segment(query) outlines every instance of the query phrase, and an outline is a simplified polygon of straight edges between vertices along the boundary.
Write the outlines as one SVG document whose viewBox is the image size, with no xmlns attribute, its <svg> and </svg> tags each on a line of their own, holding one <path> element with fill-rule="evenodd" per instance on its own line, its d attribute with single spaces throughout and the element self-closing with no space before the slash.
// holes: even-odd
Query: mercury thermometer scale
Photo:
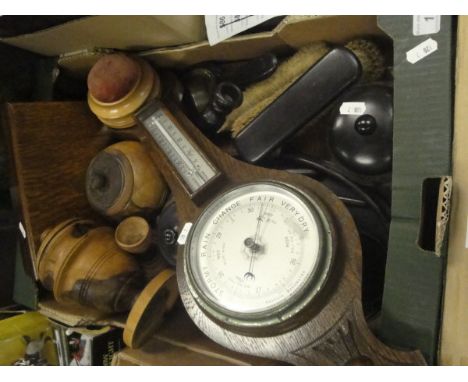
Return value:
<svg viewBox="0 0 468 382">
<path fill-rule="evenodd" d="M 214 166 L 195 146 L 186 135 L 182 132 L 171 118 L 165 113 L 161 107 L 157 107 L 156 104 L 151 104 L 149 108 L 142 111 L 137 117 L 159 146 L 171 164 L 182 179 L 190 195 L 194 195 L 206 185 L 215 179 L 220 173 Z"/>
</svg>

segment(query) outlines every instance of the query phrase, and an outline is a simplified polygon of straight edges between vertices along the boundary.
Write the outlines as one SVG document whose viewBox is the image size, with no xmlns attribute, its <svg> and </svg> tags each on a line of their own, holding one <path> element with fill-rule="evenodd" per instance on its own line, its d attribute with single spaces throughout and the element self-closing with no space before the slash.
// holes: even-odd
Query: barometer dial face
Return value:
<svg viewBox="0 0 468 382">
<path fill-rule="evenodd" d="M 239 186 L 218 197 L 204 210 L 192 229 L 185 248 L 185 264 L 190 289 L 200 307 L 218 319 L 242 326 L 265 326 L 284 321 L 304 308 L 322 288 L 327 278 L 332 260 L 331 228 L 326 214 L 316 201 L 292 187 L 272 182 L 260 182 Z"/>
</svg>

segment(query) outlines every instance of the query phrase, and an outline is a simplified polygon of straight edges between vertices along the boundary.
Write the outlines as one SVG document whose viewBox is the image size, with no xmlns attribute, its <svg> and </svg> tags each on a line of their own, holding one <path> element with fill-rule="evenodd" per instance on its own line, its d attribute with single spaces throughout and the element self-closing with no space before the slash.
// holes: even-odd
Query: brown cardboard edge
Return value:
<svg viewBox="0 0 468 382">
<path fill-rule="evenodd" d="M 104 326 L 113 326 L 121 328 L 125 326 L 126 315 L 110 315 L 82 306 L 61 304 L 50 297 L 39 301 L 38 306 L 38 312 L 53 320 L 71 327 L 75 327 L 91 325 Z"/>
<path fill-rule="evenodd" d="M 388 36 L 378 27 L 377 16 L 367 15 L 331 15 L 327 16 L 300 17 L 286 20 L 284 24 L 277 32 L 278 36 L 288 45 L 295 48 L 299 48 L 311 42 L 322 41 L 334 44 L 344 44 L 357 37 L 365 37 L 370 36 L 384 38 Z M 305 37 L 306 34 L 314 36 L 312 41 Z"/>
<path fill-rule="evenodd" d="M 435 255 L 438 257 L 442 256 L 443 249 L 443 245 L 445 242 L 447 230 L 450 218 L 451 200 L 452 192 L 452 188 L 453 184 L 451 176 L 443 176 L 441 180 L 439 192 L 436 222 L 435 247 Z"/>
<path fill-rule="evenodd" d="M 0 41 L 5 43 L 11 45 L 15 46 L 15 42 L 30 38 L 32 36 L 38 36 L 45 35 L 56 30 L 60 31 L 63 28 L 75 23 L 82 23 L 86 19 L 91 18 L 95 16 L 85 16 L 85 17 L 78 19 L 68 21 L 64 23 L 33 32 L 10 37 L 0 38 Z"/>
<path fill-rule="evenodd" d="M 452 223 L 449 228 L 448 237 L 447 264 L 445 276 L 445 287 L 442 300 L 441 327 L 439 338 L 438 359 L 438 364 L 443 366 L 468 365 L 468 349 L 465 342 L 460 343 L 467 335 L 467 330 L 460 334 L 459 327 L 466 327 L 466 314 L 461 314 L 460 309 L 466 310 L 466 299 L 462 299 L 467 288 L 461 289 L 462 284 L 466 284 L 466 256 L 468 252 L 466 245 L 467 229 L 467 220 L 468 204 L 462 202 L 468 197 L 468 179 L 466 175 L 466 143 L 468 139 L 466 127 L 468 115 L 468 110 L 466 106 L 468 101 L 467 91 L 468 83 L 468 16 L 458 16 L 457 44 L 456 51 L 455 92 L 454 126 L 453 149 L 452 153 L 453 173 Z M 460 349 L 465 350 L 463 355 Z"/>
<path fill-rule="evenodd" d="M 82 30 L 85 29 L 86 25 L 95 23 L 95 19 L 98 21 L 104 17 L 122 17 L 126 15 L 92 15 L 73 20 L 57 25 L 34 32 L 5 38 L 0 38 L 0 42 L 31 51 L 35 53 L 47 56 L 57 55 L 64 52 L 51 49 L 39 41 L 42 39 L 45 40 L 64 34 L 69 34 L 73 29 L 78 27 L 83 23 Z M 181 43 L 186 43 L 189 41 L 198 41 L 206 39 L 206 31 L 204 23 L 203 16 L 199 15 L 128 15 L 135 19 L 137 17 L 146 18 L 155 17 L 159 17 L 158 22 L 165 27 L 173 29 L 173 25 L 165 19 L 172 17 L 192 17 L 194 21 L 191 25 L 192 30 L 188 31 L 182 28 L 185 33 L 178 33 Z M 159 45 L 153 44 L 155 47 Z M 158 46 L 165 46 L 163 44 Z"/>
<path fill-rule="evenodd" d="M 165 348 L 170 348 L 172 351 L 184 354 L 193 354 L 198 356 L 202 359 L 210 360 L 214 360 L 216 364 L 235 366 L 248 366 L 253 364 L 253 362 L 248 362 L 225 355 L 182 343 L 165 338 L 160 338 L 155 336 L 150 340 L 152 349 L 160 347 Z M 164 357 L 167 357 L 162 349 L 162 355 L 158 352 L 148 352 L 144 349 L 133 349 L 126 347 L 113 355 L 112 366 L 144 366 L 165 365 Z M 184 360 L 178 360 L 181 362 L 185 364 Z"/>
<path fill-rule="evenodd" d="M 140 51 L 138 55 L 160 67 L 182 68 L 209 60 L 240 60 L 253 58 L 268 52 L 286 53 L 309 43 L 325 39 L 331 43 L 344 43 L 358 36 L 365 35 L 372 35 L 380 37 L 387 35 L 378 27 L 376 16 L 287 16 L 273 31 L 237 36 L 233 37 L 213 46 L 206 41 Z M 80 76 L 85 76 L 92 65 L 107 50 L 97 48 L 62 54 L 59 58 L 58 63 L 60 67 Z M 330 30 L 339 32 L 339 38 L 328 38 Z M 336 28 L 343 24 L 343 17 L 348 28 Z M 304 38 L 304 33 L 308 34 Z"/>
<path fill-rule="evenodd" d="M 406 347 L 419 347 L 429 364 L 434 364 L 437 358 L 441 324 L 440 319 L 447 248 L 443 248 L 443 257 L 436 257 L 434 251 L 424 252 L 414 244 L 418 226 L 422 223 L 418 214 L 421 210 L 417 197 L 421 200 L 422 182 L 428 178 L 440 178 L 453 172 L 450 159 L 452 138 L 453 59 L 455 55 L 453 44 L 455 23 L 453 16 L 441 16 L 441 29 L 435 38 L 439 44 L 440 63 L 435 66 L 423 60 L 416 66 L 408 66 L 405 53 L 422 41 L 426 40 L 431 36 L 412 36 L 412 19 L 411 15 L 402 17 L 386 16 L 379 17 L 379 25 L 394 39 L 395 55 L 394 59 L 395 89 L 406 87 L 410 92 L 400 97 L 400 116 L 404 115 L 403 121 L 422 122 L 421 113 L 431 121 L 430 131 L 436 133 L 437 141 L 423 151 L 430 158 L 437 158 L 436 162 L 427 159 L 423 161 L 418 157 L 421 166 L 415 166 L 416 171 L 410 173 L 401 169 L 415 157 L 412 140 L 405 140 L 399 155 L 401 160 L 396 167 L 394 158 L 394 173 L 399 176 L 397 197 L 392 196 L 392 219 L 383 298 L 381 321 L 379 328 L 380 338 L 395 346 Z M 415 105 L 408 101 L 415 92 L 421 92 L 428 77 L 428 72 L 435 68 L 434 80 L 438 83 L 437 89 L 432 88 L 430 93 L 422 93 L 439 102 L 434 104 L 441 109 L 434 116 L 441 118 L 440 126 L 434 126 L 433 121 L 438 121 L 432 114 L 424 113 L 424 107 L 417 109 L 421 112 L 415 114 Z M 421 74 L 415 87 L 414 73 L 415 69 Z M 413 128 L 414 135 L 417 142 L 419 132 Z M 400 133 L 405 126 L 400 124 Z M 437 219 L 431 219 L 434 225 Z M 421 97 L 417 102 L 425 98 Z"/>
<path fill-rule="evenodd" d="M 260 54 L 258 49 L 251 53 L 238 53 L 246 50 L 245 49 L 239 50 L 240 45 L 244 47 L 246 43 L 252 46 L 259 46 L 261 51 L 282 50 L 290 48 L 272 32 L 264 32 L 251 35 L 235 37 L 224 41 L 212 47 L 206 42 L 187 44 L 169 48 L 160 48 L 148 50 L 136 53 L 141 57 L 160 67 L 181 68 L 199 63 L 199 62 L 209 60 L 225 60 L 246 59 L 255 57 Z M 70 73 L 81 77 L 85 76 L 93 64 L 103 55 L 115 50 L 103 48 L 93 48 L 68 53 L 60 55 L 58 61 L 58 65 Z M 228 56 L 225 51 L 230 52 Z"/>
</svg>

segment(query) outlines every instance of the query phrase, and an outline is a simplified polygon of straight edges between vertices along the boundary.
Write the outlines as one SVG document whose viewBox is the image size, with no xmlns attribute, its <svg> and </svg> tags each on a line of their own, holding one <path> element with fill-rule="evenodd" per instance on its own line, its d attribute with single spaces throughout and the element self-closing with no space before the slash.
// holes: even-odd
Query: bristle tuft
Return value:
<svg viewBox="0 0 468 382">
<path fill-rule="evenodd" d="M 385 70 L 385 59 L 383 54 L 377 44 L 369 40 L 361 39 L 357 39 L 349 42 L 345 47 L 349 49 L 355 54 L 361 63 L 363 71 L 363 80 L 368 81 L 375 81 L 381 79 Z"/>
</svg>

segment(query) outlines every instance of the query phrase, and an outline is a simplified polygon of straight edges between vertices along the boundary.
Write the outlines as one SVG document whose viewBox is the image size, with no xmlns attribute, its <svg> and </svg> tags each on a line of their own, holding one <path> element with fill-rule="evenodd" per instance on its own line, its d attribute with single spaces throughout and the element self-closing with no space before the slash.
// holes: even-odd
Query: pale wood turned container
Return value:
<svg viewBox="0 0 468 382">
<path fill-rule="evenodd" d="M 145 60 L 121 53 L 114 53 L 103 57 L 93 66 L 88 75 L 88 104 L 91 110 L 101 122 L 110 127 L 117 129 L 124 129 L 137 125 L 133 114 L 151 100 L 161 96 L 161 82 L 158 74 Z"/>
<path fill-rule="evenodd" d="M 120 219 L 130 215 L 139 214 L 145 214 L 161 207 L 165 200 L 168 192 L 166 182 L 141 144 L 134 141 L 122 141 L 108 147 L 97 155 L 91 162 L 88 168 L 86 178 L 86 192 L 90 205 L 101 214 L 114 218 Z"/>
<path fill-rule="evenodd" d="M 44 287 L 52 292 L 56 300 L 63 303 L 78 303 L 82 305 L 92 307 L 105 312 L 126 312 L 130 309 L 143 286 L 142 272 L 135 258 L 118 247 L 114 240 L 114 230 L 109 227 L 96 227 L 90 220 L 70 219 L 59 224 L 43 233 L 38 254 L 38 276 Z"/>
</svg>

